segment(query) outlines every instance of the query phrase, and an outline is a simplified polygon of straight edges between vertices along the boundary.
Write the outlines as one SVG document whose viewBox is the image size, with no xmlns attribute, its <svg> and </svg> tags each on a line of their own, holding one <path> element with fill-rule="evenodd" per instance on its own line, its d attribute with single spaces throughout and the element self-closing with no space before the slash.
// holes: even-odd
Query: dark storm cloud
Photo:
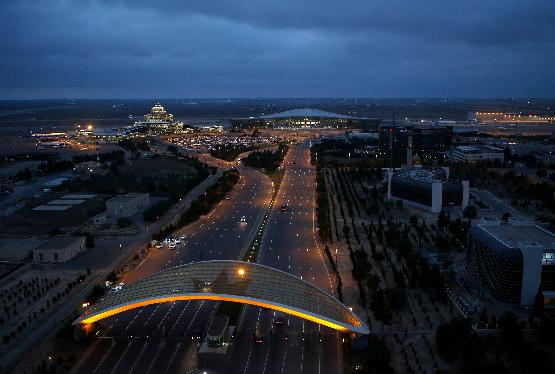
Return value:
<svg viewBox="0 0 555 374">
<path fill-rule="evenodd" d="M 522 96 L 555 97 L 553 62 L 555 55 L 555 1 L 500 1 L 318 0 L 153 1 L 139 0 L 23 0 L 0 3 L 0 29 L 3 41 L 0 59 L 0 97 L 178 97 L 279 96 L 283 97 L 376 96 Z"/>
</svg>

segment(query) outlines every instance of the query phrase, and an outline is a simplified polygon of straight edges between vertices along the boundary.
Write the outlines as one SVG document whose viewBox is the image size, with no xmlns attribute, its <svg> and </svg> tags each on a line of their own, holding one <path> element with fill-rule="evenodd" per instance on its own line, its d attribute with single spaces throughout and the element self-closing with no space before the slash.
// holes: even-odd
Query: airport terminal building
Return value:
<svg viewBox="0 0 555 374">
<path fill-rule="evenodd" d="M 469 231 L 466 248 L 465 270 L 470 279 L 478 283 L 493 296 L 500 301 L 508 303 L 524 305 L 532 305 L 540 287 L 547 300 L 555 298 L 555 235 L 539 226 L 527 223 L 522 223 L 517 220 L 509 219 L 509 224 L 502 224 L 498 221 L 484 222 L 474 226 Z"/>
<path fill-rule="evenodd" d="M 347 115 L 329 112 L 317 109 L 305 108 L 300 109 L 295 109 L 256 117 L 244 118 L 237 118 L 232 121 L 234 127 L 239 128 L 249 128 L 253 127 L 268 128 L 351 128 L 377 121 L 376 126 L 379 121 L 365 118 L 359 118 Z"/>
</svg>

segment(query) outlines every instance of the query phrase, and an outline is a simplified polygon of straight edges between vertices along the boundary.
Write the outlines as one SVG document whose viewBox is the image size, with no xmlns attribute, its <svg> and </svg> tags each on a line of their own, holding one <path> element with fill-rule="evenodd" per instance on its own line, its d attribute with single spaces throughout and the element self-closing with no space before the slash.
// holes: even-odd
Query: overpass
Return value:
<svg viewBox="0 0 555 374">
<path fill-rule="evenodd" d="M 129 285 L 117 292 L 111 292 L 88 309 L 73 324 L 89 324 L 124 311 L 156 303 L 186 300 L 211 300 L 236 302 L 268 308 L 296 316 L 344 332 L 353 332 L 361 334 L 369 334 L 367 326 L 348 308 L 328 293 L 309 283 L 288 273 L 263 265 L 246 262 L 227 260 L 213 260 L 186 264 L 160 271 Z"/>
</svg>

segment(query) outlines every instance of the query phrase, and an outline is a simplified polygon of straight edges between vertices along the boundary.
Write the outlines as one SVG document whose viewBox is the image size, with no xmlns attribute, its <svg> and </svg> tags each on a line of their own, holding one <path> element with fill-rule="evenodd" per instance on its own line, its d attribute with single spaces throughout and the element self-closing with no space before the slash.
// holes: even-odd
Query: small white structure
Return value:
<svg viewBox="0 0 555 374">
<path fill-rule="evenodd" d="M 33 262 L 45 262 L 52 263 L 65 262 L 76 256 L 78 253 L 82 252 L 86 249 L 85 242 L 86 244 L 85 236 L 57 236 L 45 242 L 33 249 Z"/>
<path fill-rule="evenodd" d="M 106 223 L 106 215 L 105 213 L 102 213 L 95 215 L 92 220 L 94 225 L 101 225 Z"/>
<path fill-rule="evenodd" d="M 118 195 L 112 198 L 106 202 L 106 216 L 111 218 L 115 218 L 128 217 L 133 215 L 142 209 L 146 208 L 149 203 L 149 193 L 130 193 L 123 195 Z"/>
</svg>

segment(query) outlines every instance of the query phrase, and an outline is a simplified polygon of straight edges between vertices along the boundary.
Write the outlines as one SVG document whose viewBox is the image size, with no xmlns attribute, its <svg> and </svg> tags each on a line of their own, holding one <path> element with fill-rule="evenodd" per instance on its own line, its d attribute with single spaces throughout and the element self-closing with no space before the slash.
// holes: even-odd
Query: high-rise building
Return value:
<svg viewBox="0 0 555 374">
<path fill-rule="evenodd" d="M 466 247 L 466 254 L 465 267 L 468 275 L 476 281 L 497 299 L 503 302 L 525 305 L 532 305 L 540 287 L 545 296 L 555 295 L 555 235 L 549 231 L 539 226 L 513 219 L 509 219 L 509 224 L 502 224 L 496 220 L 481 223 L 472 227 L 469 231 Z"/>
<path fill-rule="evenodd" d="M 379 142 L 381 150 L 392 157 L 392 162 L 395 164 L 403 163 L 408 154 L 409 147 L 411 150 L 411 154 L 420 154 L 434 152 L 446 152 L 452 144 L 453 130 L 451 126 L 435 127 L 396 126 L 388 125 L 381 125 L 379 129 Z"/>
</svg>

